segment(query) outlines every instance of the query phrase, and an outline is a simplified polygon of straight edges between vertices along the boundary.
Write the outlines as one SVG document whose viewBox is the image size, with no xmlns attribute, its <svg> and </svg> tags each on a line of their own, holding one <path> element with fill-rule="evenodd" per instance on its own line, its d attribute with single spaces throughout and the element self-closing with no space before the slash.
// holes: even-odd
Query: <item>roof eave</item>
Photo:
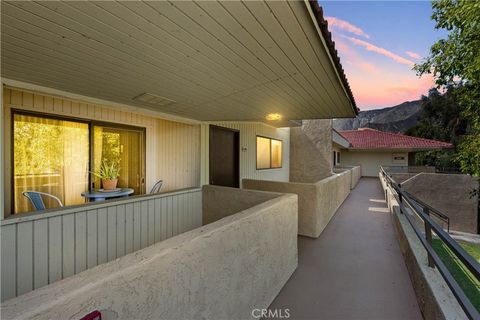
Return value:
<svg viewBox="0 0 480 320">
<path fill-rule="evenodd" d="M 406 147 L 386 148 L 360 148 L 352 147 L 348 148 L 348 150 L 357 151 L 391 151 L 412 152 L 429 151 L 433 150 L 450 149 L 454 148 L 452 146 L 450 147 L 442 147 L 422 148 L 412 148 Z"/>
<path fill-rule="evenodd" d="M 344 90 L 350 101 L 354 116 L 358 116 L 359 109 L 356 104 L 353 94 L 342 66 L 338 54 L 337 50 L 335 48 L 335 42 L 332 40 L 331 33 L 328 29 L 328 22 L 324 18 L 323 13 L 323 9 L 316 0 L 303 0 L 307 3 L 307 7 L 310 8 L 317 25 L 320 32 L 320 35 L 324 41 L 324 44 L 330 57 L 331 61 L 334 66 L 339 80 Z"/>
<path fill-rule="evenodd" d="M 347 149 L 351 147 L 351 143 L 336 130 L 334 129 L 332 129 L 332 142 L 340 147 L 342 147 Z"/>
</svg>

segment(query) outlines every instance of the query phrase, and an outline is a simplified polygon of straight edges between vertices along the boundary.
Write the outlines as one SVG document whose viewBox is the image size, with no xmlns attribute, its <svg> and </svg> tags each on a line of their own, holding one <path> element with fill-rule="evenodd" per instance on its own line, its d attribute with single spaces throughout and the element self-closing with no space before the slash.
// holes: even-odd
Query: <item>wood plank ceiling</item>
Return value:
<svg viewBox="0 0 480 320">
<path fill-rule="evenodd" d="M 193 2 L 179 1 L 119 2 L 49 1 L 33 2 L 2 1 L 1 6 L 1 64 L 3 77 L 83 95 L 199 120 L 228 120 L 239 121 L 264 120 L 268 113 L 280 113 L 284 119 L 311 119 L 354 116 L 354 105 L 343 86 L 309 12 L 310 3 L 302 1 L 285 2 L 281 1 L 227 1 L 223 2 L 205 1 Z M 146 92 L 170 99 L 176 103 L 159 106 L 133 100 L 137 96 Z"/>
</svg>

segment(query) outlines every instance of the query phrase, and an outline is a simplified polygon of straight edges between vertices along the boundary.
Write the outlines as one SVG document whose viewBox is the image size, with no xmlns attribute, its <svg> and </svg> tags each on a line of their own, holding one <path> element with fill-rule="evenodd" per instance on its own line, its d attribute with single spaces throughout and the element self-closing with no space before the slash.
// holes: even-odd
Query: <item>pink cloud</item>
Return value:
<svg viewBox="0 0 480 320">
<path fill-rule="evenodd" d="M 410 57 L 414 59 L 421 59 L 421 55 L 417 53 L 409 51 L 404 52 Z"/>
<path fill-rule="evenodd" d="M 339 54 L 356 101 L 361 110 L 366 110 L 397 105 L 403 102 L 408 101 L 416 100 L 420 98 L 422 94 L 427 94 L 429 89 L 435 84 L 430 74 L 419 79 L 411 69 L 413 62 L 403 58 L 387 50 L 364 42 L 378 49 L 369 51 L 380 51 L 385 55 L 385 51 L 390 52 L 389 59 L 379 59 L 367 53 L 368 51 L 362 49 L 367 46 L 353 41 L 350 38 L 338 33 L 334 34 L 335 45 L 339 52 Z M 400 58 L 402 62 L 398 63 L 398 59 L 392 58 L 392 55 Z"/>
<path fill-rule="evenodd" d="M 355 68 L 362 70 L 369 73 L 378 73 L 380 70 L 377 65 L 366 60 L 359 55 L 357 51 L 353 48 L 341 38 L 336 39 L 335 43 L 336 49 L 341 53 L 343 63 L 351 65 Z"/>
<path fill-rule="evenodd" d="M 350 65 L 357 70 L 360 70 L 367 73 L 378 73 L 382 71 L 379 67 L 372 63 L 367 62 L 363 60 L 359 59 L 355 57 L 350 58 L 352 59 L 348 59 L 344 61 L 344 63 Z"/>
<path fill-rule="evenodd" d="M 390 76 L 386 76 L 381 79 L 373 75 L 369 75 L 362 72 L 353 72 L 349 78 L 350 83 L 357 103 L 361 110 L 367 110 L 381 107 L 394 106 L 406 101 L 419 100 L 422 94 L 427 94 L 429 89 L 434 85 L 433 77 L 429 76 L 418 78 L 412 73 L 393 74 Z"/>
<path fill-rule="evenodd" d="M 344 20 L 334 17 L 328 17 L 328 16 L 324 18 L 327 20 L 330 27 L 335 28 L 349 32 L 359 36 L 362 36 L 366 38 L 370 38 L 371 37 L 360 28 Z"/>
<path fill-rule="evenodd" d="M 411 66 L 415 63 L 414 62 L 385 49 L 374 45 L 370 43 L 356 38 L 346 36 L 342 36 L 355 44 L 364 47 L 366 50 L 371 51 L 386 56 L 392 59 L 397 62 Z"/>
<path fill-rule="evenodd" d="M 336 39 L 335 35 L 334 34 L 335 44 L 335 48 L 343 55 L 347 55 L 353 53 L 354 51 L 347 43 L 340 38 Z"/>
<path fill-rule="evenodd" d="M 377 66 L 371 63 L 365 62 L 357 62 L 357 67 L 362 70 L 366 72 L 373 73 L 378 73 L 380 70 Z"/>
</svg>

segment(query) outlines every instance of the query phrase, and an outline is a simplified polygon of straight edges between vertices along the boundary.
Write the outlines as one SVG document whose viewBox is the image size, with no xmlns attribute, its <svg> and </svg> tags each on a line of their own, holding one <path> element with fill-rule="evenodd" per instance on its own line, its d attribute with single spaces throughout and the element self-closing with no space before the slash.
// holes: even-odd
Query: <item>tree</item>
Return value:
<svg viewBox="0 0 480 320">
<path fill-rule="evenodd" d="M 427 165 L 439 167 L 458 167 L 459 163 L 457 160 L 457 147 L 466 133 L 469 122 L 464 116 L 462 108 L 456 100 L 455 94 L 459 87 L 447 86 L 445 93 L 441 93 L 435 88 L 429 90 L 428 96 L 422 96 L 421 103 L 421 111 L 418 123 L 406 131 L 405 134 L 413 136 L 453 143 L 455 149 L 449 149 L 426 151 L 416 153 L 415 160 L 415 165 Z"/>
<path fill-rule="evenodd" d="M 415 66 L 414 68 L 419 76 L 428 73 L 432 73 L 439 88 L 448 85 L 461 84 L 454 94 L 455 98 L 462 110 L 463 116 L 468 119 L 470 124 L 466 129 L 465 135 L 458 146 L 458 155 L 457 159 L 463 172 L 480 177 L 480 2 L 467 0 L 437 0 L 432 3 L 433 14 L 432 18 L 436 23 L 436 29 L 445 29 L 449 32 L 447 38 L 439 40 L 431 47 L 430 54 L 422 63 Z"/>
<path fill-rule="evenodd" d="M 443 95 L 436 89 L 431 89 L 428 96 L 422 96 L 421 101 L 421 111 L 419 121 L 416 125 L 410 128 L 406 132 L 407 134 L 420 137 L 448 142 L 457 145 L 459 141 L 459 137 L 465 134 L 469 119 L 465 119 L 462 108 L 455 99 L 455 94 L 458 89 L 452 86 L 448 86 L 446 91 Z"/>
</svg>

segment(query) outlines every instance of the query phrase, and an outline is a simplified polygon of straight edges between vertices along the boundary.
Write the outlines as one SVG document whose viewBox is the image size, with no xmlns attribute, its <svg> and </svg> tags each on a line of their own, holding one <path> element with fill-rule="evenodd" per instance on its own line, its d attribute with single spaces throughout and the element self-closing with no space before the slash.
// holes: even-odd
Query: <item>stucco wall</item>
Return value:
<svg viewBox="0 0 480 320">
<path fill-rule="evenodd" d="M 263 192 L 233 188 L 204 185 L 202 188 L 202 224 L 205 225 L 236 213 L 242 211 L 269 200 L 278 197 L 279 193 Z"/>
<path fill-rule="evenodd" d="M 411 173 L 418 173 L 422 172 L 429 173 L 434 173 L 436 172 L 436 168 L 433 166 L 409 166 L 408 168 L 408 172 Z"/>
<path fill-rule="evenodd" d="M 281 195 L 276 198 L 262 203 L 254 207 L 207 225 L 169 239 L 111 262 L 81 273 L 67 279 L 10 300 L 2 304 L 2 319 L 78 319 L 96 308 L 101 311 L 104 319 L 250 319 L 252 308 L 267 308 L 297 267 L 297 197 L 293 195 Z"/>
<path fill-rule="evenodd" d="M 343 166 L 338 166 L 333 168 L 335 173 L 340 173 L 346 171 L 351 171 L 351 189 L 355 188 L 359 181 L 361 177 L 361 167 L 359 166 L 349 166 L 351 167 Z"/>
<path fill-rule="evenodd" d="M 380 166 L 408 166 L 408 155 L 406 159 L 403 164 L 397 163 L 393 163 L 392 154 L 398 152 L 383 152 L 365 151 L 343 150 L 341 153 L 341 162 L 343 166 L 360 166 L 362 176 L 371 177 L 377 177 L 380 170 Z"/>
<path fill-rule="evenodd" d="M 470 191 L 478 187 L 478 180 L 468 175 L 456 174 L 443 174 L 421 173 L 402 183 L 402 188 L 417 198 L 443 213 L 447 215 L 450 219 L 450 229 L 453 230 L 472 233 L 477 233 L 477 223 L 478 215 L 477 210 L 478 200 L 478 196 L 470 197 Z"/>
<path fill-rule="evenodd" d="M 270 191 L 284 193 L 292 193 L 298 195 L 298 234 L 317 238 L 320 232 L 316 231 L 317 225 L 316 220 L 318 220 L 317 215 L 321 215 L 323 212 L 318 209 L 318 202 L 316 192 L 316 185 L 309 183 L 282 182 L 261 180 L 243 179 L 242 182 L 242 187 L 246 189 L 250 189 L 266 191 Z"/>
<path fill-rule="evenodd" d="M 332 173 L 332 129 L 331 120 L 309 120 L 303 122 L 301 127 L 291 128 L 290 135 L 290 177 L 289 181 L 294 182 L 308 182 L 313 183 L 331 175 Z"/>
<path fill-rule="evenodd" d="M 417 173 L 389 173 L 390 175 L 394 180 L 394 181 L 398 183 L 402 183 L 407 180 L 417 175 Z"/>
<path fill-rule="evenodd" d="M 298 195 L 298 234 L 315 238 L 319 236 L 331 219 L 340 205 L 341 205 L 348 195 L 350 191 L 352 178 L 351 177 L 351 170 L 347 170 L 314 183 L 280 182 L 244 179 L 242 182 L 243 188 L 286 193 L 293 193 Z"/>
<path fill-rule="evenodd" d="M 326 226 L 337 210 L 349 194 L 351 185 L 351 170 L 341 173 L 332 175 L 332 176 L 319 181 L 315 184 L 317 189 L 316 194 L 317 194 L 318 208 L 321 213 L 320 217 L 316 221 L 316 231 L 320 234 Z"/>
<path fill-rule="evenodd" d="M 361 168 L 360 166 L 356 166 L 352 168 L 352 190 L 357 185 L 361 177 Z"/>
</svg>

